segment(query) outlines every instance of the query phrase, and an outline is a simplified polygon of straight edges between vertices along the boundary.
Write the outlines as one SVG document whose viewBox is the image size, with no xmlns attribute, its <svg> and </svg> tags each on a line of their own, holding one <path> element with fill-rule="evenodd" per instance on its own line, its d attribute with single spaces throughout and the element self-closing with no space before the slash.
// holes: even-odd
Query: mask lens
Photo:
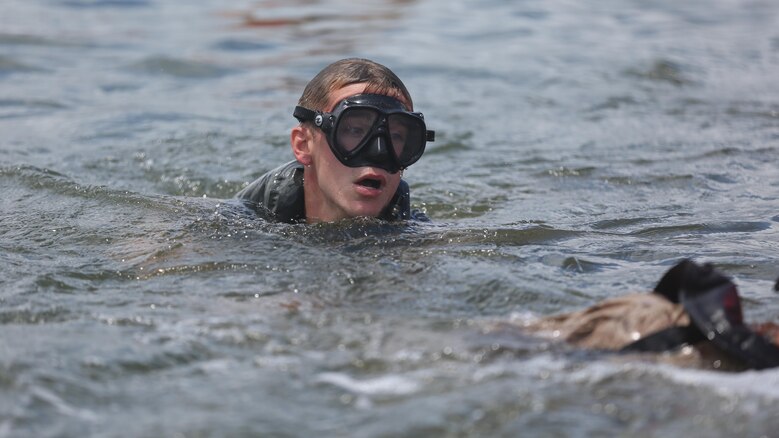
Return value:
<svg viewBox="0 0 779 438">
<path fill-rule="evenodd" d="M 341 114 L 335 135 L 335 139 L 338 147 L 347 154 L 354 151 L 365 139 L 370 133 L 379 115 L 378 110 L 367 108 L 348 108 Z"/>
<path fill-rule="evenodd" d="M 416 157 L 425 143 L 425 126 L 422 121 L 412 116 L 406 114 L 398 113 L 389 116 L 388 121 L 390 136 L 394 150 L 399 162 L 404 166 Z"/>
</svg>

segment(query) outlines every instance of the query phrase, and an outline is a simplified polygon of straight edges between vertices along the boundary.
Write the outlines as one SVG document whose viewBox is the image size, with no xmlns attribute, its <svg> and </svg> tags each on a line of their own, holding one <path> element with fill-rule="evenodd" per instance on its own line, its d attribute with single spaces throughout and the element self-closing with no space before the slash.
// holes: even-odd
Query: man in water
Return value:
<svg viewBox="0 0 779 438">
<path fill-rule="evenodd" d="M 384 220 L 427 219 L 422 213 L 410 209 L 409 189 L 407 183 L 401 179 L 403 170 L 418 160 L 423 153 L 427 141 L 433 141 L 435 132 L 427 130 L 422 114 L 413 112 L 413 102 L 403 82 L 389 68 L 369 60 L 352 58 L 338 61 L 326 67 L 307 84 L 293 114 L 300 123 L 291 130 L 290 141 L 295 160 L 268 172 L 238 193 L 237 197 L 264 217 L 281 222 L 331 222 L 354 217 L 376 217 Z"/>
</svg>

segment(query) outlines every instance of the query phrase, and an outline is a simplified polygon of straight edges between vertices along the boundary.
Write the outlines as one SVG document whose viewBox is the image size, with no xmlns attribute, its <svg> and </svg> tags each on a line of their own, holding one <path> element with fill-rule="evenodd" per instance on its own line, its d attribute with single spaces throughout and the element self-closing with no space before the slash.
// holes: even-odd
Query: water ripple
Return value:
<svg viewBox="0 0 779 438">
<path fill-rule="evenodd" d="M 12 34 L 0 32 L 0 45 L 15 46 L 37 46 L 64 47 L 75 46 L 77 45 L 65 40 L 52 38 L 29 34 Z"/>
<path fill-rule="evenodd" d="M 734 221 L 714 223 L 710 222 L 702 223 L 695 223 L 654 227 L 647 228 L 629 233 L 631 235 L 646 237 L 676 236 L 687 234 L 697 234 L 701 235 L 725 233 L 751 233 L 758 232 L 770 229 L 772 226 L 770 222 L 758 221 Z"/>
<path fill-rule="evenodd" d="M 109 199 L 128 204 L 141 205 L 157 205 L 154 197 L 143 196 L 127 191 L 110 189 L 106 187 L 83 185 L 79 184 L 68 177 L 53 170 L 29 165 L 19 165 L 15 166 L 0 166 L 0 178 L 7 178 L 21 182 L 30 188 L 48 190 L 57 194 L 99 199 Z"/>
<path fill-rule="evenodd" d="M 15 73 L 21 73 L 42 72 L 46 70 L 44 69 L 28 65 L 13 58 L 8 56 L 0 55 L 0 75 Z"/>
<path fill-rule="evenodd" d="M 20 308 L 7 308 L 0 310 L 0 324 L 11 324 L 15 325 L 22 324 L 46 324 L 66 321 L 72 319 L 74 316 L 70 310 L 62 307 L 53 307 L 49 308 L 33 309 L 28 306 Z"/>
<path fill-rule="evenodd" d="M 213 64 L 164 56 L 153 56 L 129 65 L 130 70 L 151 74 L 161 74 L 179 78 L 200 79 L 210 79 L 222 77 L 233 72 L 233 70 Z"/>
<path fill-rule="evenodd" d="M 67 109 L 68 106 L 59 102 L 50 100 L 20 99 L 0 99 L 0 119 L 20 118 L 47 114 L 53 111 Z"/>
<path fill-rule="evenodd" d="M 220 50 L 241 52 L 264 51 L 276 48 L 278 45 L 269 43 L 250 40 L 232 39 L 226 39 L 215 44 L 214 47 Z"/>
<path fill-rule="evenodd" d="M 689 74 L 682 64 L 666 59 L 660 59 L 655 61 L 649 68 L 636 68 L 627 70 L 626 75 L 657 82 L 663 82 L 678 86 L 690 85 L 696 83 L 689 76 Z"/>
<path fill-rule="evenodd" d="M 112 7 L 132 8 L 135 7 L 146 7 L 152 4 L 150 0 L 55 0 L 65 6 L 78 9 Z"/>
</svg>

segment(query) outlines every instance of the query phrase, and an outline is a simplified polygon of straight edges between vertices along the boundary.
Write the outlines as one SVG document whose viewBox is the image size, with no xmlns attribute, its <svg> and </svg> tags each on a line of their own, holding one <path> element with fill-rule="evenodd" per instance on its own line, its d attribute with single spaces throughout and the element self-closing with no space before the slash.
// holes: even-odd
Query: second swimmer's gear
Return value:
<svg viewBox="0 0 779 438">
<path fill-rule="evenodd" d="M 659 282 L 654 291 L 672 302 L 682 304 L 691 321 L 688 326 L 672 327 L 656 332 L 628 345 L 621 350 L 625 352 L 634 352 L 647 351 L 657 352 L 671 350 L 686 344 L 693 344 L 706 340 L 728 355 L 743 362 L 748 368 L 759 369 L 779 367 L 779 347 L 744 324 L 740 300 L 736 286 L 731 280 L 715 270 L 708 264 L 701 266 L 689 260 L 684 260 L 668 271 Z"/>
</svg>

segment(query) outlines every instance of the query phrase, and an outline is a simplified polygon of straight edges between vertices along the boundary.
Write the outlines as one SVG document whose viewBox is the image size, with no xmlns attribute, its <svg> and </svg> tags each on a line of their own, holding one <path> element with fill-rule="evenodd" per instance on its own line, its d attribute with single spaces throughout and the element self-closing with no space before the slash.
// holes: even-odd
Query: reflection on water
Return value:
<svg viewBox="0 0 779 438">
<path fill-rule="evenodd" d="M 515 327 L 536 316 L 577 309 L 609 296 L 650 289 L 670 264 L 687 255 L 717 264 L 739 283 L 748 320 L 777 321 L 776 268 L 778 90 L 775 86 L 779 8 L 770 2 L 634 3 L 612 0 L 596 7 L 568 2 L 436 1 L 264 1 L 175 3 L 144 1 L 9 1 L 0 6 L 0 321 L 0 436 L 223 436 L 394 436 L 639 435 L 762 436 L 776 431 L 777 371 L 729 375 L 580 351 L 523 333 Z M 424 209 L 434 222 L 397 224 L 358 220 L 312 226 L 265 223 L 230 198 L 255 177 L 291 158 L 288 142 L 292 108 L 308 79 L 333 59 L 348 56 L 372 57 L 398 71 L 439 138 L 407 173 L 414 207 Z"/>
<path fill-rule="evenodd" d="M 243 39 L 231 45 L 247 48 L 259 48 L 253 41 L 262 41 L 260 49 L 274 47 L 278 44 L 284 44 L 283 48 L 265 61 L 274 64 L 288 64 L 296 59 L 316 57 L 323 59 L 337 59 L 349 53 L 359 52 L 361 47 L 384 44 L 382 35 L 398 31 L 399 23 L 409 14 L 408 10 L 417 2 L 413 0 L 377 0 L 361 3 L 359 8 L 355 8 L 354 3 L 345 1 L 314 2 L 305 0 L 299 0 L 288 2 L 268 1 L 255 2 L 245 10 L 223 10 L 222 15 L 234 21 L 236 28 L 251 31 L 241 38 L 251 38 L 250 42 Z M 305 82 L 298 86 L 303 88 Z"/>
</svg>

